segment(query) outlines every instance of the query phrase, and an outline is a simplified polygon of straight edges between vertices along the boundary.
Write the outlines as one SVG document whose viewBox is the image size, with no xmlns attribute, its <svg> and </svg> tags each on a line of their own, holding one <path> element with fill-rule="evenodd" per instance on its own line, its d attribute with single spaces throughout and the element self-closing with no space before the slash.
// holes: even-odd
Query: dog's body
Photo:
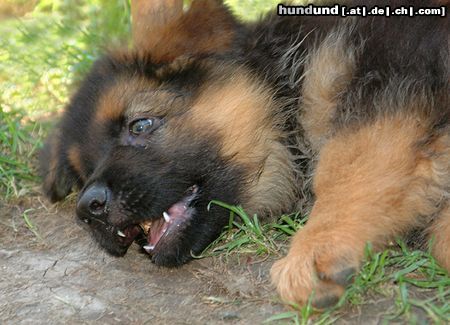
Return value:
<svg viewBox="0 0 450 325">
<path fill-rule="evenodd" d="M 63 199 L 75 184 L 82 188 L 77 207 L 78 216 L 90 225 L 97 240 L 113 254 L 123 255 L 134 240 L 142 241 L 156 264 L 168 266 L 180 265 L 202 250 L 217 237 L 228 220 L 228 213 L 213 205 L 207 212 L 208 203 L 213 199 L 239 205 L 260 216 L 277 215 L 303 207 L 313 207 L 307 226 L 295 236 L 288 256 L 274 265 L 271 275 L 283 299 L 303 303 L 314 290 L 316 306 L 328 305 L 341 295 L 352 273 L 357 270 L 368 242 L 378 249 L 397 236 L 402 236 L 419 227 L 433 239 L 433 252 L 443 266 L 450 270 L 450 210 L 447 201 L 450 182 L 449 83 L 449 19 L 434 17 L 349 18 L 329 17 L 279 17 L 274 14 L 255 24 L 243 25 L 237 22 L 226 8 L 214 1 L 195 1 L 188 13 L 173 12 L 169 5 L 158 12 L 169 13 L 147 38 L 138 29 L 138 49 L 132 53 L 114 53 L 99 60 L 74 96 L 57 131 L 50 139 L 44 151 L 42 163 L 46 192 L 53 201 Z M 420 6 L 423 1 L 412 1 L 408 5 Z M 399 6 L 404 2 L 392 1 L 390 6 Z"/>
</svg>

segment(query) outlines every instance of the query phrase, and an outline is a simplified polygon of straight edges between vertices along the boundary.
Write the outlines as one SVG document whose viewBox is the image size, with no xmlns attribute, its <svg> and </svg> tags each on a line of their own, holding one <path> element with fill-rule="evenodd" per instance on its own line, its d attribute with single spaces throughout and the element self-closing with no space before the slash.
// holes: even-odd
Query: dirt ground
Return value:
<svg viewBox="0 0 450 325">
<path fill-rule="evenodd" d="M 133 245 L 124 258 L 116 258 L 108 255 L 93 242 L 87 231 L 76 224 L 73 204 L 54 207 L 36 197 L 33 201 L 13 206 L 0 203 L 0 265 L 1 269 L 0 292 L 0 323 L 77 323 L 81 322 L 120 323 L 214 324 L 229 323 L 260 323 L 269 317 L 284 310 L 282 305 L 272 302 L 276 297 L 268 282 L 270 261 L 251 263 L 248 256 L 226 262 L 219 258 L 207 258 L 194 261 L 179 269 L 167 269 L 157 267 L 151 263 L 147 255 L 141 253 L 137 245 Z M 34 209 L 25 213 L 35 227 L 36 235 L 25 224 L 23 214 L 29 208 Z"/>
<path fill-rule="evenodd" d="M 273 315 L 285 312 L 286 308 L 278 302 L 276 294 L 269 282 L 269 270 L 273 260 L 259 261 L 250 256 L 235 257 L 227 259 L 219 256 L 196 260 L 178 269 L 159 268 L 152 264 L 147 256 L 140 252 L 137 245 L 133 245 L 125 257 L 117 258 L 108 255 L 95 244 L 87 232 L 75 222 L 73 202 L 53 207 L 38 196 L 26 201 L 6 204 L 0 201 L 0 324 L 115 323 L 138 324 L 260 324 Z M 380 320 L 378 316 L 394 302 L 382 298 L 358 310 L 343 310 L 339 323 L 377 324 Z M 25 219 L 29 220 L 33 226 L 27 226 Z"/>
</svg>

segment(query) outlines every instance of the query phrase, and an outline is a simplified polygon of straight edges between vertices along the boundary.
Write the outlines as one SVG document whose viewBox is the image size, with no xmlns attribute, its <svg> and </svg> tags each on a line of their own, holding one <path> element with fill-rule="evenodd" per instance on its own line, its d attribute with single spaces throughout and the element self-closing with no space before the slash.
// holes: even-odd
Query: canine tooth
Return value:
<svg viewBox="0 0 450 325">
<path fill-rule="evenodd" d="M 153 245 L 147 245 L 143 246 L 143 248 L 147 253 L 151 253 L 153 251 L 154 247 Z"/>
<path fill-rule="evenodd" d="M 170 216 L 167 212 L 163 212 L 163 215 L 165 222 L 169 223 L 170 221 Z"/>
<path fill-rule="evenodd" d="M 126 236 L 122 231 L 118 230 L 117 233 L 118 236 L 125 238 Z"/>
</svg>

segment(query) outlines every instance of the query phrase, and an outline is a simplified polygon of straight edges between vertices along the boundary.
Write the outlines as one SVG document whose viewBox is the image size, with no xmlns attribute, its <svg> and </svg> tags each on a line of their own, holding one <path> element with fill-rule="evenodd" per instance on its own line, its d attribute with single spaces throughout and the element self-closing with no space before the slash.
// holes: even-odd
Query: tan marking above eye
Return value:
<svg viewBox="0 0 450 325">
<path fill-rule="evenodd" d="M 101 123 L 118 119 L 123 115 L 127 108 L 134 99 L 137 94 L 149 91 L 156 88 L 156 84 L 157 83 L 142 77 L 135 77 L 131 78 L 122 78 L 100 96 L 96 110 L 95 121 Z"/>
<path fill-rule="evenodd" d="M 151 89 L 153 90 L 146 91 L 136 94 L 126 109 L 126 114 L 129 120 L 135 119 L 143 115 L 160 116 L 168 116 L 180 113 L 184 110 L 187 110 L 189 105 L 186 97 L 179 93 L 164 89 Z"/>
</svg>

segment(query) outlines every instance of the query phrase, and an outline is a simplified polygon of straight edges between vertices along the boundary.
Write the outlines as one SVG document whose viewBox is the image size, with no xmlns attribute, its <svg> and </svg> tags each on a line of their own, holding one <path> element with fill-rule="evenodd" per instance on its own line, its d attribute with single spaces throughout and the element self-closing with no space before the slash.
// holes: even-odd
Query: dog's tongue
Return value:
<svg viewBox="0 0 450 325">
<path fill-rule="evenodd" d="M 168 225 L 165 220 L 161 218 L 162 219 L 158 219 L 153 222 L 149 232 L 148 231 L 147 237 L 148 245 L 145 246 L 153 250 L 156 245 L 167 230 Z M 149 251 L 146 248 L 147 252 Z"/>
<path fill-rule="evenodd" d="M 152 221 L 146 221 L 140 224 L 140 225 L 147 237 L 148 244 L 143 247 L 149 253 L 151 253 L 157 244 L 168 229 L 172 224 L 180 224 L 184 221 L 186 214 L 187 208 L 185 202 L 181 201 L 173 205 L 168 211 L 163 213 L 163 217 Z"/>
</svg>

